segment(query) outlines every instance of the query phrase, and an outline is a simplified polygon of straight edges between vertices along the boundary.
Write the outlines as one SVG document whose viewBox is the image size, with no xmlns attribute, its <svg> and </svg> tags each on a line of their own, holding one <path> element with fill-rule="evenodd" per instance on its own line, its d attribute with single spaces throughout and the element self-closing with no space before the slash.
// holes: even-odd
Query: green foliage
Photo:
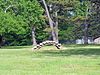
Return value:
<svg viewBox="0 0 100 75">
<path fill-rule="evenodd" d="M 100 35 L 100 1 L 98 0 L 90 0 L 91 2 L 91 15 L 89 19 L 90 27 L 89 34 L 95 38 L 99 37 Z"/>
<path fill-rule="evenodd" d="M 32 0 L 9 0 L 5 1 L 1 0 L 0 3 L 0 29 L 1 27 L 0 31 L 0 35 L 1 34 L 6 38 L 6 42 L 7 40 L 10 44 L 11 42 L 11 45 L 20 45 L 21 43 L 25 44 L 27 44 L 25 43 L 31 44 L 29 42 L 31 42 L 31 30 L 33 26 L 37 29 L 39 30 L 41 27 L 42 31 L 45 26 L 43 26 L 44 22 L 42 14 L 43 14 L 43 10 L 38 2 L 39 1 L 34 0 L 30 1 Z M 23 40 L 27 40 L 26 43 L 25 42 L 23 42 Z M 29 37 L 28 38 L 26 37 L 27 35 L 27 33 Z M 9 36 L 13 37 L 14 38 L 9 38 L 11 37 Z M 25 37 L 25 38 L 23 37 L 24 35 Z M 19 41 L 20 43 L 20 44 L 18 43 Z M 29 39 L 30 41 L 28 42 Z M 9 37 L 7 37 L 8 35 Z"/>
<path fill-rule="evenodd" d="M 0 22 L 0 26 L 1 30 L 0 28 L 0 34 L 3 34 L 12 32 L 16 32 L 16 34 L 21 34 L 19 33 L 24 34 L 25 32 L 24 26 L 27 24 L 23 21 L 23 20 L 18 17 L 16 17 L 12 15 L 8 14 L 10 13 L 5 13 L 1 11 L 0 14 L 1 14 L 0 17 L 1 17 Z"/>
<path fill-rule="evenodd" d="M 49 32 L 52 30 L 48 27 L 50 26 L 46 26 L 47 20 L 48 20 L 46 16 L 42 16 L 46 13 L 44 13 L 44 9 L 41 7 L 45 7 L 42 4 L 41 0 L 0 0 L 0 35 L 2 35 L 4 36 L 6 40 L 9 45 L 28 45 L 32 43 L 31 37 L 31 33 L 32 27 L 35 27 L 36 31 L 36 36 L 37 42 L 40 42 L 45 40 L 48 39 L 49 35 Z M 86 20 L 88 24 L 88 35 L 93 37 L 95 38 L 100 36 L 100 19 L 99 21 L 100 15 L 100 8 L 99 10 L 100 5 L 100 1 L 96 0 L 82 0 L 84 1 L 78 0 L 46 0 L 49 9 L 49 7 L 49 5 L 52 4 L 52 10 L 48 9 L 50 13 L 52 18 L 55 22 L 58 18 L 59 27 L 58 25 L 59 35 L 59 40 L 74 40 L 78 38 L 82 38 L 84 34 L 84 25 L 83 25 Z M 56 10 L 58 12 L 58 16 L 56 18 L 55 14 Z M 41 6 L 40 4 L 41 2 Z M 87 10 L 88 9 L 90 10 Z"/>
<path fill-rule="evenodd" d="M 87 9 L 88 6 L 86 6 L 90 3 L 87 1 L 83 1 L 83 3 L 82 3 L 78 0 L 58 0 L 52 1 L 54 0 L 48 0 L 48 3 L 53 5 L 53 6 L 51 7 L 56 9 L 57 7 L 59 11 L 58 13 L 59 25 L 59 31 L 60 29 L 59 34 L 59 39 L 62 40 L 75 40 L 75 38 L 78 39 L 76 38 L 81 38 L 83 35 L 83 30 L 81 26 L 81 23 L 82 25 L 85 19 L 86 19 Z M 56 8 L 55 7 L 56 5 Z M 81 29 L 78 29 L 79 28 Z"/>
</svg>

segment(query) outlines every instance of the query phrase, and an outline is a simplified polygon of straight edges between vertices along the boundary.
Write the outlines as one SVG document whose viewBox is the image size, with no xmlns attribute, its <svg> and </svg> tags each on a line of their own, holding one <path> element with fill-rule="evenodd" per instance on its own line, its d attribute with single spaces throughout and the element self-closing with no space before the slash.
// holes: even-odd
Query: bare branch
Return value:
<svg viewBox="0 0 100 75">
<path fill-rule="evenodd" d="M 8 9 L 14 6 L 15 5 L 9 5 L 5 10 L 4 12 L 6 13 Z"/>
</svg>

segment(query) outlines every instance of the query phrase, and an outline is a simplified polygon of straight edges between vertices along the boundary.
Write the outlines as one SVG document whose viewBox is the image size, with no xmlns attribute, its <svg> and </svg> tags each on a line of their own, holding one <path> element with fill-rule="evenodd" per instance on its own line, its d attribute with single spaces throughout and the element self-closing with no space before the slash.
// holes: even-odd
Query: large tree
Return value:
<svg viewBox="0 0 100 75">
<path fill-rule="evenodd" d="M 40 5 L 36 0 L 18 0 L 14 1 L 16 0 L 12 1 L 14 0 L 10 1 L 11 0 L 3 1 L 4 0 L 0 1 L 0 11 L 1 11 L 0 13 L 2 14 L 0 19 L 1 21 L 0 20 L 0 25 L 2 29 L 0 31 L 1 34 L 8 33 L 8 34 L 11 33 L 25 34 L 27 35 L 26 33 L 31 31 L 32 35 L 33 45 L 37 45 L 36 44 L 35 29 L 36 30 L 43 27 L 42 25 L 43 21 L 43 16 L 42 18 L 43 10 Z"/>
<path fill-rule="evenodd" d="M 74 1 L 67 0 L 63 1 L 65 0 L 54 0 L 56 1 L 52 0 L 46 0 L 46 3 L 45 0 L 38 0 L 42 3 L 40 4 L 44 4 L 43 8 L 44 7 L 45 7 L 47 15 L 48 15 L 50 27 L 51 27 L 53 39 L 54 41 L 59 42 L 58 39 L 58 33 L 59 29 L 58 31 L 59 25 L 58 27 L 59 23 L 63 23 L 63 21 L 64 21 L 69 17 L 67 16 L 66 18 L 66 14 L 68 10 L 73 10 L 71 9 L 75 6 L 72 5 L 76 2 L 73 0 Z"/>
<path fill-rule="evenodd" d="M 53 41 L 58 42 L 57 33 L 56 35 L 57 31 L 56 33 L 54 27 L 54 22 L 51 17 L 49 11 L 47 4 L 45 0 L 42 0 L 44 6 L 46 11 L 47 16 L 48 16 L 50 28 L 51 28 L 52 37 Z"/>
<path fill-rule="evenodd" d="M 90 28 L 91 37 L 92 35 L 94 39 L 98 37 L 100 37 L 100 0 L 88 0 L 91 1 L 91 11 L 90 24 L 91 30 Z"/>
</svg>

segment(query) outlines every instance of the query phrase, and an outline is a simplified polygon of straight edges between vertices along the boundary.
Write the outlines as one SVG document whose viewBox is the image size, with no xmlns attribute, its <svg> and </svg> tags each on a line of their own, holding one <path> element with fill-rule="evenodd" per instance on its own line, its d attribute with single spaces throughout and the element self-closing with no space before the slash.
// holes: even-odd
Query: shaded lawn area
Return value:
<svg viewBox="0 0 100 75">
<path fill-rule="evenodd" d="M 56 48 L 51 46 L 47 47 L 43 47 L 42 49 L 36 51 L 32 51 L 31 48 L 31 46 L 21 47 L 7 47 L 0 49 L 0 75 L 100 75 L 100 46 L 92 45 L 84 46 L 70 45 L 68 46 L 63 46 L 61 50 L 57 50 Z"/>
</svg>

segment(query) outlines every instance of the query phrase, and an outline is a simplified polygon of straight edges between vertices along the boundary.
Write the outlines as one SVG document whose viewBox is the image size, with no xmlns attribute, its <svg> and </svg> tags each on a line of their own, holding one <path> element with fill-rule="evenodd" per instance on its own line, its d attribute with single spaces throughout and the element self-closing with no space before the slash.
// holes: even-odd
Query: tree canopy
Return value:
<svg viewBox="0 0 100 75">
<path fill-rule="evenodd" d="M 45 8 L 45 7 L 43 4 L 43 0 L 1 0 L 0 3 L 0 35 L 1 35 L 6 38 L 5 39 L 7 43 L 7 45 L 27 45 L 32 44 L 32 40 L 34 43 L 34 41 L 38 43 L 43 41 L 44 40 L 49 39 L 54 36 L 51 35 L 51 30 L 52 30 L 48 24 L 49 24 L 49 22 Z M 61 41 L 64 40 L 69 40 L 67 41 L 79 39 L 85 37 L 84 40 L 87 39 L 89 38 L 87 37 L 93 37 L 93 39 L 94 39 L 100 36 L 100 19 L 99 21 L 100 15 L 100 1 L 98 0 L 45 0 L 47 5 L 48 10 L 51 18 L 53 22 L 53 26 L 55 37 Z"/>
</svg>

